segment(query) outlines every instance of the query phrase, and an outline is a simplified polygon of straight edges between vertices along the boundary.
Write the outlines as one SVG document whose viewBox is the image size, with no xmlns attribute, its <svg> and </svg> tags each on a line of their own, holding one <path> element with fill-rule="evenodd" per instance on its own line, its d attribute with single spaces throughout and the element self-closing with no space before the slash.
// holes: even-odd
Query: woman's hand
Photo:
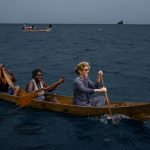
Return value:
<svg viewBox="0 0 150 150">
<path fill-rule="evenodd" d="M 101 80 L 101 76 L 103 75 L 103 71 L 101 70 L 98 71 L 97 82 L 100 82 Z"/>
<path fill-rule="evenodd" d="M 103 87 L 99 89 L 96 89 L 93 91 L 98 92 L 106 92 L 107 90 L 107 88 L 105 87 Z"/>
<path fill-rule="evenodd" d="M 101 70 L 99 70 L 98 73 L 99 76 L 103 75 L 103 71 Z"/>
<path fill-rule="evenodd" d="M 47 87 L 43 87 L 43 90 L 47 90 Z"/>
</svg>

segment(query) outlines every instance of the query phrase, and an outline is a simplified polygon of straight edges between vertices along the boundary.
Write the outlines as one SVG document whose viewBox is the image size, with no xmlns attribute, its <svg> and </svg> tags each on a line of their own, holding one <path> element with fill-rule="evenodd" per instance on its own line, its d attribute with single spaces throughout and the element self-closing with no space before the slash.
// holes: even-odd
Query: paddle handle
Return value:
<svg viewBox="0 0 150 150">
<path fill-rule="evenodd" d="M 52 90 L 53 89 L 61 83 L 65 81 L 64 80 L 63 78 L 59 79 L 58 81 L 44 89 L 47 90 Z"/>
<path fill-rule="evenodd" d="M 110 106 L 110 102 L 108 98 L 107 92 L 105 90 L 104 93 L 106 100 L 108 104 L 110 116 L 112 116 L 112 114 Z M 105 86 L 104 81 L 102 74 L 101 73 L 100 79 L 101 77 L 101 81 L 103 88 Z"/>
</svg>

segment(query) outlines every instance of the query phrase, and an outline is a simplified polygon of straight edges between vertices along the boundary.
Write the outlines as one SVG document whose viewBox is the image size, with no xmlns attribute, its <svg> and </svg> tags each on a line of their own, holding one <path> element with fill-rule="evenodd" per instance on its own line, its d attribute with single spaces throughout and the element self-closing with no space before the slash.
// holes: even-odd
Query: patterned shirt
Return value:
<svg viewBox="0 0 150 150">
<path fill-rule="evenodd" d="M 73 104 L 82 105 L 88 105 L 90 103 L 90 99 L 92 95 L 93 92 L 94 94 L 94 89 L 98 88 L 100 86 L 100 82 L 97 82 L 96 84 L 91 81 L 88 77 L 84 79 L 82 79 L 78 76 L 79 77 L 76 77 L 73 83 Z"/>
</svg>

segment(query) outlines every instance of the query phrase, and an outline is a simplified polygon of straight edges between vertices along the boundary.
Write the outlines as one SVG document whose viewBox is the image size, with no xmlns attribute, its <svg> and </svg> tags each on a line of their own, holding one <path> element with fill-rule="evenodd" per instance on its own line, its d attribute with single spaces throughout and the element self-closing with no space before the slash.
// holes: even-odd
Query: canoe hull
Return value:
<svg viewBox="0 0 150 150">
<path fill-rule="evenodd" d="M 109 111 L 108 106 L 102 107 L 96 107 L 82 106 L 72 105 L 72 97 L 70 96 L 66 96 L 53 94 L 49 94 L 48 96 L 47 94 L 47 100 L 51 99 L 52 97 L 56 97 L 59 101 L 60 103 L 49 102 L 47 101 L 42 101 L 35 99 L 31 102 L 29 106 L 40 109 L 49 110 L 59 112 L 61 112 L 78 116 L 97 116 L 107 114 L 109 114 Z M 124 114 L 134 119 L 140 120 L 142 121 L 146 120 L 150 120 L 150 102 L 111 102 L 110 106 L 111 106 L 112 115 L 113 114 Z M 14 102 L 12 103 L 17 103 L 19 99 L 19 97 L 6 94 L 0 93 L 0 99 L 7 101 Z"/>
<path fill-rule="evenodd" d="M 48 28 L 44 29 L 31 29 L 23 30 L 23 32 L 52 32 L 52 28 Z"/>
</svg>

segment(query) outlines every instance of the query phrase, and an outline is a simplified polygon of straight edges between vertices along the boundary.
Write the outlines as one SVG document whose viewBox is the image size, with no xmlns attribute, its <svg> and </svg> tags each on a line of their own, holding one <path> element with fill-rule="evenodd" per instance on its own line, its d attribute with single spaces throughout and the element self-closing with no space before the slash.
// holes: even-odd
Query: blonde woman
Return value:
<svg viewBox="0 0 150 150">
<path fill-rule="evenodd" d="M 100 96 L 96 97 L 93 96 L 94 93 L 97 93 L 107 91 L 107 89 L 105 87 L 99 88 L 100 86 L 100 78 L 103 73 L 100 69 L 99 73 L 98 71 L 97 82 L 95 83 L 89 79 L 88 75 L 90 70 L 90 64 L 87 62 L 81 62 L 76 66 L 75 71 L 78 75 L 75 79 L 73 85 L 73 104 L 85 106 L 101 106 L 105 105 L 105 101 L 104 97 Z"/>
</svg>

